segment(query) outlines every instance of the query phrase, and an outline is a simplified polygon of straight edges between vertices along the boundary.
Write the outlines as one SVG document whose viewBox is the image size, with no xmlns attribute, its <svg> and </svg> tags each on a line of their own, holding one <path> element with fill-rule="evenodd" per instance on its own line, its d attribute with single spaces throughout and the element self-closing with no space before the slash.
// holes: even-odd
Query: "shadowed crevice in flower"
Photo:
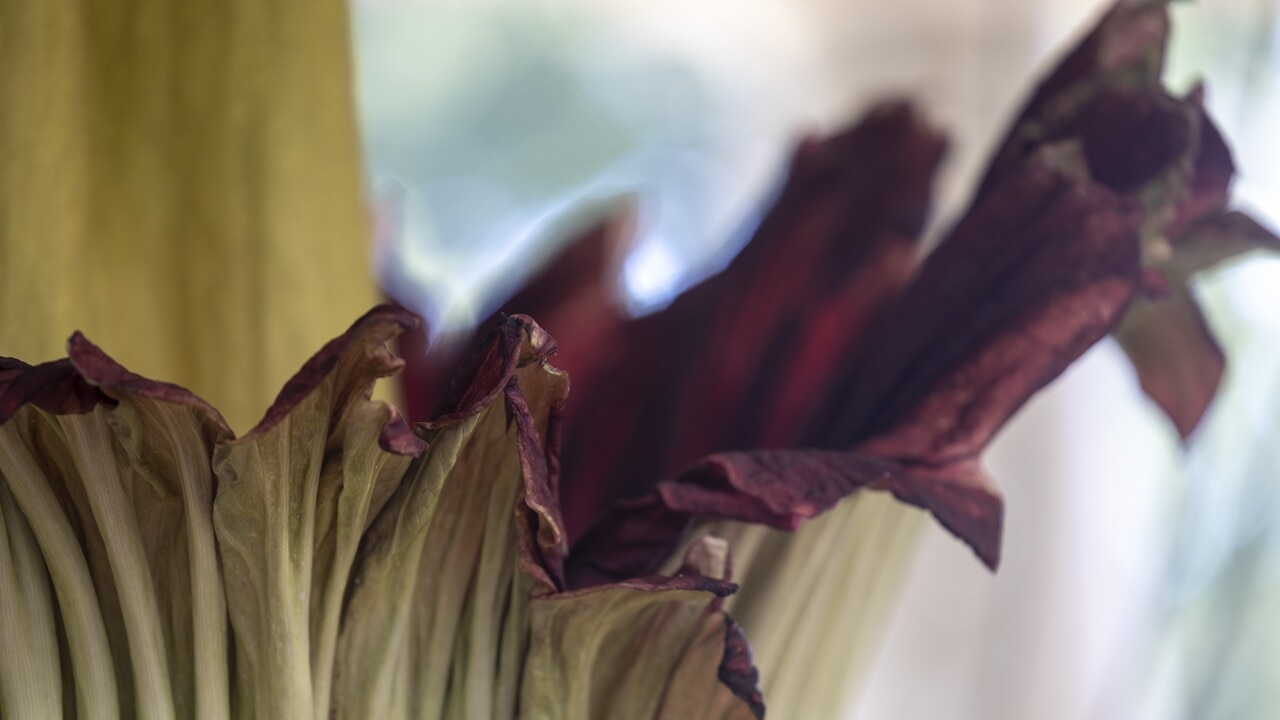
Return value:
<svg viewBox="0 0 1280 720">
<path fill-rule="evenodd" d="M 553 478 L 556 449 L 550 439 L 541 443 L 535 420 L 517 382 L 509 381 L 505 389 L 505 400 L 508 417 L 516 424 L 516 435 L 522 475 L 525 479 L 516 507 L 517 537 L 521 570 L 535 578 L 545 590 L 556 592 L 565 589 L 563 574 L 564 555 L 567 549 Z M 558 424 L 564 401 L 562 396 L 550 403 L 547 420 L 548 438 L 552 437 L 551 426 Z"/>
<path fill-rule="evenodd" d="M 804 449 L 725 453 L 713 455 L 675 480 L 659 483 L 654 493 L 640 500 L 620 502 L 575 544 L 570 565 L 570 585 L 586 587 L 613 581 L 616 577 L 654 573 L 675 552 L 694 516 L 705 516 L 761 524 L 785 530 L 795 530 L 803 520 L 814 517 L 857 489 L 878 482 L 883 484 L 898 467 L 894 464 L 846 452 Z"/>
<path fill-rule="evenodd" d="M 1170 25 L 1167 9 L 1168 0 L 1117 0 L 1092 29 L 1037 85 L 1013 122 L 987 168 L 975 194 L 975 201 L 993 189 L 1001 177 L 1017 166 L 1039 146 L 1055 137 L 1062 137 L 1062 127 L 1078 115 L 1080 107 L 1085 104 L 1101 89 L 1109 87 L 1157 87 L 1162 73 Z"/>
<path fill-rule="evenodd" d="M 503 319 L 464 358 L 436 404 L 428 424 L 434 426 L 441 426 L 476 414 L 493 402 L 504 390 L 519 366 L 540 362 L 557 351 L 555 341 L 525 315 Z M 536 332 L 538 336 L 526 346 L 524 338 Z"/>
<path fill-rule="evenodd" d="M 753 663 L 751 649 L 741 626 L 729 618 L 725 625 L 725 654 L 717 673 L 721 681 L 740 697 L 746 699 L 756 718 L 764 718 L 765 708 L 762 694 L 759 689 L 759 674 Z"/>
<path fill-rule="evenodd" d="M 605 217 L 565 243 L 561 251 L 541 271 L 502 305 L 534 318 L 544 327 L 567 331 L 572 343 L 557 356 L 557 366 L 571 377 L 576 388 L 595 385 L 594 374 L 604 369 L 599 358 L 602 349 L 612 345 L 618 328 L 626 319 L 620 284 L 622 262 L 631 242 L 632 219 L 629 212 L 619 212 Z M 468 341 L 446 340 L 442 346 L 431 347 L 426 333 L 417 328 L 409 330 L 399 340 L 400 355 L 408 361 L 402 380 L 408 417 L 418 421 L 429 419 L 465 352 L 485 341 L 486 334 L 499 325 L 503 315 L 497 314 L 480 324 Z"/>
</svg>

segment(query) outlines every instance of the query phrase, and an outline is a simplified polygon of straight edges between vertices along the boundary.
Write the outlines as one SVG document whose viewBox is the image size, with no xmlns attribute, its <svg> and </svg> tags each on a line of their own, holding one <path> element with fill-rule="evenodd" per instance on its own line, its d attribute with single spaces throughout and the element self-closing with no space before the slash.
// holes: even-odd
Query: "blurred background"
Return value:
<svg viewBox="0 0 1280 720">
<path fill-rule="evenodd" d="M 573 230 L 624 202 L 636 208 L 638 243 L 624 265 L 627 302 L 634 313 L 649 312 L 725 264 L 744 240 L 798 138 L 839 128 L 875 99 L 910 96 L 952 137 L 933 233 L 961 207 L 981 165 L 1037 74 L 1102 11 L 1098 0 L 906 0 L 892 5 L 854 0 L 609 0 L 537 1 L 355 0 L 351 6 L 360 133 L 377 227 L 373 262 L 377 278 L 394 296 L 427 316 L 437 337 L 461 330 L 483 317 Z M 832 713 L 860 719 L 1280 718 L 1280 443 L 1280 259 L 1256 254 L 1201 278 L 1196 291 L 1230 362 L 1216 405 L 1186 445 L 1140 390 L 1120 349 L 1107 339 L 1020 413 L 986 456 L 1007 502 L 1004 566 L 993 577 L 955 540 L 929 523 L 873 665 L 855 704 Z M 1280 222 L 1280 53 L 1274 0 L 1219 0 L 1177 6 L 1168 78 L 1176 90 L 1206 79 L 1209 106 L 1237 151 L 1237 199 L 1275 228 Z"/>
</svg>

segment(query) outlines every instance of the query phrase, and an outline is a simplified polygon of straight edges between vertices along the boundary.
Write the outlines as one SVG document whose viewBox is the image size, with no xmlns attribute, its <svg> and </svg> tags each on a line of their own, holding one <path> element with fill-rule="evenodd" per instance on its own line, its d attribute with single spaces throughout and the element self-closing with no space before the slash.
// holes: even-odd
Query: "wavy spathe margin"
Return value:
<svg viewBox="0 0 1280 720">
<path fill-rule="evenodd" d="M 6 422 L 24 406 L 30 404 L 52 414 L 86 413 L 104 402 L 108 404 L 114 401 L 86 382 L 69 360 L 65 359 L 47 362 L 33 366 L 14 358 L 0 357 L 0 423 Z"/>
<path fill-rule="evenodd" d="M 520 366 L 538 363 L 557 352 L 557 345 L 554 339 L 526 315 L 504 317 L 462 361 L 435 407 L 426 425 L 435 427 L 473 415 L 494 401 Z"/>
<path fill-rule="evenodd" d="M 766 709 L 762 692 L 759 688 L 759 673 L 753 662 L 751 647 L 741 626 L 731 618 L 727 618 L 725 625 L 725 651 L 723 660 L 717 670 L 718 677 L 737 696 L 747 702 L 754 716 L 758 719 L 764 718 Z"/>
<path fill-rule="evenodd" d="M 98 388 L 108 397 L 117 398 L 126 393 L 147 397 L 158 402 L 187 407 L 207 417 L 223 436 L 229 438 L 233 436 L 233 432 L 217 410 L 205 401 L 185 388 L 174 384 L 148 379 L 127 370 L 99 347 L 90 341 L 81 332 L 75 332 L 67 342 L 68 360 L 85 383 Z"/>
<path fill-rule="evenodd" d="M 67 341 L 68 358 L 32 366 L 14 358 L 0 357 L 0 423 L 5 422 L 24 405 L 30 404 L 53 414 L 87 413 L 100 404 L 114 405 L 117 394 L 128 392 L 161 402 L 189 407 L 207 415 L 231 439 L 234 435 L 220 413 L 209 403 L 182 386 L 146 378 L 129 371 L 77 330 Z M 384 303 L 371 309 L 340 336 L 330 341 L 309 359 L 286 383 L 262 419 L 246 436 L 264 433 L 277 424 L 331 373 L 341 356 L 357 343 L 367 344 L 371 349 L 391 339 L 406 329 L 419 327 L 420 319 L 401 308 Z M 414 456 L 422 451 L 419 440 L 396 412 L 379 438 L 384 450 Z M 374 379 L 395 374 L 404 366 L 403 361 L 387 353 L 379 356 Z M 365 398 L 371 397 L 371 383 L 363 390 Z"/>
<path fill-rule="evenodd" d="M 395 717 L 460 707 L 480 717 L 544 716 L 558 705 L 559 688 L 538 685 L 552 676 L 576 683 L 589 703 L 564 705 L 564 720 L 591 717 L 649 704 L 675 710 L 714 699 L 730 718 L 751 712 L 715 677 L 730 648 L 693 643 L 705 629 L 729 623 L 718 602 L 737 587 L 694 563 L 673 577 L 646 575 L 581 593 L 566 593 L 563 566 L 566 544 L 556 496 L 558 431 L 568 378 L 544 362 L 556 347 L 553 339 L 526 316 L 506 317 L 470 356 L 430 422 L 411 430 L 391 406 L 370 399 L 374 382 L 401 369 L 385 344 L 416 319 L 395 308 L 379 306 L 313 355 L 283 388 L 260 424 L 238 439 L 213 407 L 183 388 L 134 375 L 77 332 L 68 343 L 69 359 L 32 367 L 15 360 L 0 361 L 1 497 L 11 549 L 47 573 L 62 609 L 53 626 L 36 591 L 0 598 L 22 616 L 14 650 L 32 658 L 48 700 L 24 705 L 33 712 L 60 714 L 61 682 L 74 684 L 80 711 L 207 718 L 299 712 L 336 717 Z M 610 639 L 587 656 L 556 629 L 593 636 L 605 625 Z M 65 678 L 57 663 L 60 633 L 73 654 Z M 387 682 L 407 672 L 414 680 L 412 697 Z M 676 666 L 705 677 L 705 683 L 670 680 Z M 531 643 L 548 652 L 528 657 Z"/>
<path fill-rule="evenodd" d="M 404 367 L 404 361 L 391 355 L 383 345 L 408 329 L 417 328 L 421 322 L 415 315 L 394 305 L 384 304 L 371 309 L 353 323 L 347 331 L 327 343 L 304 363 L 301 369 L 287 381 L 261 420 L 243 438 L 249 438 L 267 433 L 285 418 L 331 374 L 344 355 L 358 347 L 365 355 L 368 365 L 364 371 L 367 376 L 367 384 L 354 390 L 363 399 L 370 399 L 374 381 L 396 374 Z M 416 436 L 394 408 L 390 405 L 391 416 L 379 435 L 379 444 L 383 449 L 400 455 L 417 456 L 426 449 L 425 444 Z"/>
</svg>

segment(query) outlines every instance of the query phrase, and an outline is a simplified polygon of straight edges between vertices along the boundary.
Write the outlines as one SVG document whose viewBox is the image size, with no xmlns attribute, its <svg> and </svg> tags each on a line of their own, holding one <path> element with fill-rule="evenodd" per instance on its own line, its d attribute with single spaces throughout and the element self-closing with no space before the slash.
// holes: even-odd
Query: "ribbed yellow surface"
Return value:
<svg viewBox="0 0 1280 720">
<path fill-rule="evenodd" d="M 350 79 L 346 6 L 337 0 L 99 0 L 92 2 L 0 1 L 0 353 L 34 361 L 60 357 L 70 331 L 80 329 L 133 371 L 186 385 L 218 407 L 239 432 L 255 423 L 283 382 L 324 341 L 340 332 L 376 298 L 366 261 L 367 247 Z"/>
</svg>

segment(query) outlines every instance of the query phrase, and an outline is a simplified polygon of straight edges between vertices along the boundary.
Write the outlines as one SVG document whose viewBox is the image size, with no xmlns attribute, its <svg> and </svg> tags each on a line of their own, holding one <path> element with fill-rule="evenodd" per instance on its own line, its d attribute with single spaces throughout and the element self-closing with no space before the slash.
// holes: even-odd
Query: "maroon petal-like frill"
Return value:
<svg viewBox="0 0 1280 720">
<path fill-rule="evenodd" d="M 1023 402 L 1111 328 L 1131 297 L 1138 277 L 1138 231 L 1143 217 L 1136 204 L 1089 178 L 1077 143 L 1058 143 L 1026 158 L 975 205 L 920 268 L 917 241 L 927 216 L 930 187 L 944 144 L 905 104 L 879 107 L 849 132 L 801 146 L 786 184 L 752 240 L 726 270 L 683 295 L 660 313 L 626 323 L 613 303 L 597 302 L 576 312 L 589 315 L 594 342 L 575 346 L 584 380 L 574 376 L 575 399 L 565 409 L 562 493 L 570 533 L 601 519 L 568 559 L 571 587 L 653 571 L 675 546 L 690 517 L 702 514 L 792 528 L 862 486 L 873 485 L 932 511 L 993 567 L 998 560 L 1000 503 L 976 461 L 992 435 Z M 654 497 L 624 505 L 600 519 L 607 500 L 640 494 L 665 476 Z M 568 318 L 549 293 L 524 292 L 524 302 Z M 583 255 L 606 258 L 607 234 L 598 233 Z M 584 294 L 601 300 L 600 279 L 586 276 Z M 554 298 L 582 297 L 560 288 Z"/>
<path fill-rule="evenodd" d="M 944 142 L 903 103 L 883 105 L 845 133 L 800 146 L 783 188 L 744 250 L 728 267 L 653 315 L 627 322 L 616 301 L 617 227 L 601 226 L 504 307 L 548 318 L 573 368 L 575 399 L 565 407 L 560 462 L 566 528 L 578 540 L 565 565 L 569 587 L 589 585 L 652 571 L 673 551 L 692 516 L 711 516 L 792 528 L 862 486 L 882 489 L 931 512 L 993 568 L 998 562 L 1002 506 L 978 459 L 993 435 L 1026 400 L 1119 323 L 1141 290 L 1120 334 L 1146 388 L 1185 436 L 1199 419 L 1216 389 L 1223 362 L 1180 273 L 1160 258 L 1172 254 L 1184 267 L 1223 216 L 1234 166 L 1223 138 L 1203 109 L 1201 90 L 1175 98 L 1160 83 L 1169 23 L 1163 0 L 1121 0 L 1036 88 L 994 156 L 968 210 L 923 263 L 918 243 Z M 1244 220 L 1230 224 L 1231 248 L 1265 246 L 1273 236 Z M 1176 348 L 1185 362 L 1158 361 Z"/>
<path fill-rule="evenodd" d="M 613 499 L 641 493 L 710 453 L 722 450 L 794 446 L 803 420 L 846 357 L 846 349 L 865 329 L 877 309 L 897 292 L 915 270 L 919 253 L 916 242 L 926 220 L 932 179 L 944 148 L 941 136 L 921 123 L 911 107 L 899 102 L 881 107 L 853 129 L 824 141 L 806 141 L 797 152 L 787 182 L 749 244 L 727 269 L 679 297 L 664 311 L 629 321 L 616 300 L 613 276 L 600 274 L 612 265 L 623 240 L 608 224 L 565 251 L 563 262 L 591 271 L 567 275 L 553 267 L 504 307 L 546 318 L 549 331 L 565 336 L 558 362 L 571 372 L 574 399 L 566 406 L 562 449 L 562 499 L 570 534 L 580 534 Z"/>
<path fill-rule="evenodd" d="M 828 391 L 796 443 L 804 449 L 719 454 L 658 488 L 655 497 L 610 514 L 576 545 L 570 559 L 572 582 L 595 582 L 659 565 L 677 541 L 658 539 L 692 515 L 728 518 L 792 529 L 862 486 L 888 489 L 901 499 L 929 509 L 991 566 L 998 564 L 1001 503 L 978 466 L 978 457 L 992 436 L 1024 401 L 1112 328 L 1135 291 L 1139 267 L 1137 234 L 1142 215 L 1131 203 L 1071 170 L 1069 148 L 1050 148 L 1030 160 L 955 227 L 901 295 L 882 309 L 865 335 L 850 340 L 838 372 L 827 375 Z"/>
</svg>

